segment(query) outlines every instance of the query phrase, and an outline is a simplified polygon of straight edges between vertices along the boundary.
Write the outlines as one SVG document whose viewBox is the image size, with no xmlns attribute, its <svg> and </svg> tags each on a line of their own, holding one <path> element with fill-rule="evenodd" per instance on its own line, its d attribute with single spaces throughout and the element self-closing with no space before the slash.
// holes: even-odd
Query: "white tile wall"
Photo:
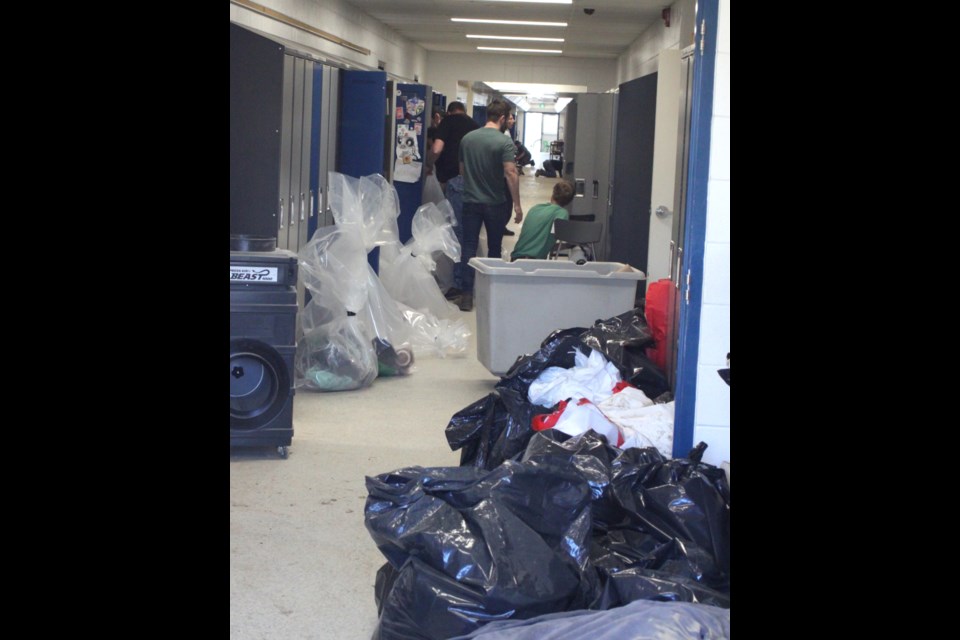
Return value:
<svg viewBox="0 0 960 640">
<path fill-rule="evenodd" d="M 730 116 L 719 117 L 715 115 L 712 119 L 710 138 L 711 151 L 710 156 L 709 179 L 720 180 L 730 180 Z M 717 91 L 716 85 L 721 83 L 715 82 L 714 92 Z M 726 83 L 729 88 L 729 80 Z"/>
<path fill-rule="evenodd" d="M 730 350 L 730 320 L 729 305 L 705 304 L 701 307 L 700 332 L 700 339 L 698 363 L 702 365 L 711 366 L 717 369 L 726 367 L 726 355 Z"/>
<path fill-rule="evenodd" d="M 710 180 L 708 183 L 706 237 L 706 242 L 713 242 L 730 243 L 730 180 Z"/>
<path fill-rule="evenodd" d="M 696 409 L 695 424 L 699 426 L 723 426 L 728 427 L 730 423 L 730 397 L 731 387 L 726 384 L 716 370 L 722 367 L 700 363 L 697 370 L 698 380 L 698 393 Z"/>
<path fill-rule="evenodd" d="M 702 461 L 719 467 L 723 461 L 730 461 L 730 429 L 727 427 L 698 427 L 694 430 L 693 446 L 697 445 L 701 441 L 706 442 L 707 446 Z"/>
<path fill-rule="evenodd" d="M 705 247 L 703 273 L 703 287 L 702 304 L 730 304 L 730 245 L 723 243 L 707 243 Z"/>
<path fill-rule="evenodd" d="M 729 0 L 721 0 L 719 4 L 719 17 L 717 48 L 718 52 L 730 53 L 730 17 Z"/>
<path fill-rule="evenodd" d="M 717 82 L 718 79 L 730 77 L 730 54 L 724 53 L 718 53 L 716 59 L 713 116 L 730 116 L 730 87 L 728 82 Z"/>
<path fill-rule="evenodd" d="M 714 110 L 712 124 L 704 264 L 704 283 L 701 313 L 698 372 L 693 444 L 704 441 L 708 444 L 703 461 L 716 465 L 730 461 L 730 387 L 720 377 L 716 370 L 726 366 L 725 355 L 731 351 L 730 338 L 730 70 L 729 43 L 729 0 L 719 0 L 718 51 L 714 82 Z"/>
</svg>

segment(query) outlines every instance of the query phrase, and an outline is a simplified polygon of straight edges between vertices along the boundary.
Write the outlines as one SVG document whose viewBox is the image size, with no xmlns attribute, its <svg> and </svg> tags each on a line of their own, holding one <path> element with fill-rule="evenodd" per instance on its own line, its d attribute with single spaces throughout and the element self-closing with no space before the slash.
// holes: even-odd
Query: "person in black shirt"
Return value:
<svg viewBox="0 0 960 640">
<path fill-rule="evenodd" d="M 448 106 L 447 114 L 437 127 L 436 136 L 428 154 L 434 158 L 435 173 L 446 198 L 453 208 L 457 223 L 455 233 L 462 250 L 463 246 L 462 220 L 463 200 L 463 179 L 460 173 L 458 154 L 460 141 L 466 134 L 481 127 L 473 119 L 466 114 L 464 103 L 457 101 L 451 101 Z M 463 268 L 459 261 L 454 267 L 454 283 L 452 288 L 446 292 L 446 298 L 452 300 L 462 294 L 463 280 L 462 276 Z"/>
</svg>

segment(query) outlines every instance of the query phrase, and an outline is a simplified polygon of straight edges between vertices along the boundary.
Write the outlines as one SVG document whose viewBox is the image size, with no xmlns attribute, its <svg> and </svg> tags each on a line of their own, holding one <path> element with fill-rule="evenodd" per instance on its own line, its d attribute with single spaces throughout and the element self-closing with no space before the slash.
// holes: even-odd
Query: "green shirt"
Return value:
<svg viewBox="0 0 960 640">
<path fill-rule="evenodd" d="M 528 211 L 523 220 L 519 237 L 510 256 L 528 256 L 540 259 L 545 259 L 555 243 L 555 237 L 552 231 L 553 224 L 556 219 L 569 219 L 569 213 L 565 208 L 552 203 L 536 205 Z"/>
<path fill-rule="evenodd" d="M 463 202 L 487 204 L 491 205 L 506 202 L 508 198 L 507 185 L 504 172 L 504 163 L 515 162 L 516 148 L 510 137 L 493 128 L 483 127 L 467 134 L 461 139 L 459 149 L 459 161 L 464 164 L 464 179 Z"/>
</svg>

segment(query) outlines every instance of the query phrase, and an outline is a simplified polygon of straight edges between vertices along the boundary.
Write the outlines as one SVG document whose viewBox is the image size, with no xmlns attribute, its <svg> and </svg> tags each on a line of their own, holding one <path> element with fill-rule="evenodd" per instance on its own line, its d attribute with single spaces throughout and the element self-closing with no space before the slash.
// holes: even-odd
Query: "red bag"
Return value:
<svg viewBox="0 0 960 640">
<path fill-rule="evenodd" d="M 645 316 L 653 338 L 656 344 L 646 350 L 646 355 L 662 370 L 666 370 L 666 340 L 668 316 L 667 311 L 669 300 L 669 290 L 673 285 L 670 278 L 664 278 L 650 284 L 646 294 L 645 311 Z"/>
</svg>

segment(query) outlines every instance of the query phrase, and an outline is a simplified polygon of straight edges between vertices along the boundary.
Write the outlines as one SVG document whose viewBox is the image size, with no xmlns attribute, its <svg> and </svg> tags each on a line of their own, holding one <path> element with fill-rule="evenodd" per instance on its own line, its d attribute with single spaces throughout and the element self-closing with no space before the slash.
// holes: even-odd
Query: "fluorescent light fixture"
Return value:
<svg viewBox="0 0 960 640">
<path fill-rule="evenodd" d="M 479 1 L 504 2 L 523 2 L 532 3 L 555 4 L 572 4 L 572 0 L 481 0 Z"/>
<path fill-rule="evenodd" d="M 498 51 L 523 52 L 538 53 L 551 53 L 562 54 L 562 50 L 544 49 L 508 48 L 510 47 L 490 47 L 478 46 L 477 50 Z"/>
<path fill-rule="evenodd" d="M 565 42 L 564 38 L 532 37 L 510 36 L 484 35 L 467 34 L 466 38 L 483 39 L 508 40 L 531 41 L 558 42 Z"/>
<path fill-rule="evenodd" d="M 568 85 L 512 82 L 488 81 L 482 81 L 485 85 L 491 89 L 505 94 L 509 93 L 529 95 L 533 94 L 538 95 L 542 95 L 548 93 L 558 94 L 559 93 L 587 93 L 589 88 L 585 85 Z"/>
<path fill-rule="evenodd" d="M 530 26 L 544 26 L 567 27 L 567 22 L 548 22 L 530 21 L 508 20 L 482 19 L 450 18 L 452 22 L 458 22 L 481 23 L 498 24 L 523 25 Z"/>
</svg>

